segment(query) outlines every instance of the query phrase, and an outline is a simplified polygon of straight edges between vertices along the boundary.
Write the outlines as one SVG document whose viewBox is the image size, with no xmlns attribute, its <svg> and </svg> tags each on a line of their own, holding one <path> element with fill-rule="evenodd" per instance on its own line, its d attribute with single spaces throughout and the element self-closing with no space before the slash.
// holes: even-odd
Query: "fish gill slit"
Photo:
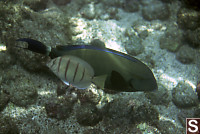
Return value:
<svg viewBox="0 0 200 134">
<path fill-rule="evenodd" d="M 82 81 L 83 80 L 85 73 L 85 68 L 84 68 L 81 79 L 79 80 Z"/>
<path fill-rule="evenodd" d="M 74 75 L 73 79 L 73 83 L 74 81 L 78 70 L 79 64 L 79 63 L 77 63 L 77 64 Z"/>
<path fill-rule="evenodd" d="M 58 73 L 60 71 L 60 67 L 62 59 L 62 57 L 60 57 L 58 65 L 58 71 L 57 69 Z"/>
<path fill-rule="evenodd" d="M 68 68 L 70 63 L 70 59 L 69 59 L 66 66 L 65 73 L 65 79 L 67 82 L 67 76 Z"/>
</svg>

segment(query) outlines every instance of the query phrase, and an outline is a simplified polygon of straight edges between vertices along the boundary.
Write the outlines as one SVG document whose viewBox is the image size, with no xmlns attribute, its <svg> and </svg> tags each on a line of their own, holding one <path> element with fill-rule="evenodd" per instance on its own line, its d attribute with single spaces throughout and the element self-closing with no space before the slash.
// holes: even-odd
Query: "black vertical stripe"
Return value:
<svg viewBox="0 0 200 134">
<path fill-rule="evenodd" d="M 73 79 L 73 83 L 74 81 L 78 70 L 79 64 L 79 63 L 77 63 L 77 64 L 74 75 Z"/>
<path fill-rule="evenodd" d="M 58 72 L 59 72 L 62 59 L 62 57 L 60 57 L 58 65 Z"/>
<path fill-rule="evenodd" d="M 83 80 L 85 72 L 85 68 L 84 68 L 81 79 L 79 80 L 82 81 Z"/>
<path fill-rule="evenodd" d="M 55 65 L 57 58 L 55 59 L 53 59 L 53 61 L 50 67 L 51 68 Z"/>
<path fill-rule="evenodd" d="M 65 73 L 65 79 L 67 82 L 67 73 L 70 62 L 70 59 L 69 59 L 66 66 Z"/>
</svg>

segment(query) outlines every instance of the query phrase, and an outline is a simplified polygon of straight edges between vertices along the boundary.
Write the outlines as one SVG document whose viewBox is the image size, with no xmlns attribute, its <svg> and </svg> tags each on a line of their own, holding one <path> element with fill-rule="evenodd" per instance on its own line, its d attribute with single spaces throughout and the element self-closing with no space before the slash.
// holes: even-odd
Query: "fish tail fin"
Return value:
<svg viewBox="0 0 200 134">
<path fill-rule="evenodd" d="M 41 42 L 33 39 L 27 38 L 19 38 L 21 39 L 17 39 L 16 41 L 20 41 L 27 42 L 28 43 L 28 47 L 27 48 L 19 47 L 20 48 L 27 49 L 34 52 L 46 55 L 50 55 L 49 54 L 51 51 L 51 47 L 45 45 Z"/>
<path fill-rule="evenodd" d="M 96 87 L 103 88 L 104 88 L 106 77 L 107 79 L 107 75 L 99 75 L 101 76 L 97 76 L 93 78 L 92 82 L 96 85 L 98 86 Z"/>
</svg>

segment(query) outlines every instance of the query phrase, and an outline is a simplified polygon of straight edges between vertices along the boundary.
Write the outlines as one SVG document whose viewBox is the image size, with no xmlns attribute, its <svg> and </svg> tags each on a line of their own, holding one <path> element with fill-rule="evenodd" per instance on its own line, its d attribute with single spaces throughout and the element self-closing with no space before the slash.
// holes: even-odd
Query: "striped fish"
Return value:
<svg viewBox="0 0 200 134">
<path fill-rule="evenodd" d="M 98 87 L 103 88 L 106 79 L 106 75 L 103 75 L 98 77 L 94 77 L 94 71 L 92 67 L 85 61 L 77 57 L 69 55 L 64 55 L 66 56 L 61 56 L 53 59 L 48 62 L 47 65 L 54 74 L 62 80 L 65 84 L 70 85 L 71 85 L 78 88 L 79 89 L 84 89 L 89 87 L 92 82 L 98 86 Z"/>
</svg>

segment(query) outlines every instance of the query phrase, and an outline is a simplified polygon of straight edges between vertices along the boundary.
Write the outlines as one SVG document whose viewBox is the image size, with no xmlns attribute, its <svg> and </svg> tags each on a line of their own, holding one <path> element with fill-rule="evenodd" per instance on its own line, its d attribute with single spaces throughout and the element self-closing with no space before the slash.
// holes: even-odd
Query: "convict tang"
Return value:
<svg viewBox="0 0 200 134">
<path fill-rule="evenodd" d="M 47 65 L 65 84 L 70 85 L 71 85 L 78 88 L 79 89 L 84 89 L 90 86 L 91 82 L 92 82 L 98 86 L 99 88 L 103 88 L 105 83 L 106 75 L 105 75 L 94 77 L 94 71 L 93 69 L 88 63 L 81 59 L 77 57 L 69 55 L 65 55 L 53 59 L 48 62 Z"/>
</svg>

